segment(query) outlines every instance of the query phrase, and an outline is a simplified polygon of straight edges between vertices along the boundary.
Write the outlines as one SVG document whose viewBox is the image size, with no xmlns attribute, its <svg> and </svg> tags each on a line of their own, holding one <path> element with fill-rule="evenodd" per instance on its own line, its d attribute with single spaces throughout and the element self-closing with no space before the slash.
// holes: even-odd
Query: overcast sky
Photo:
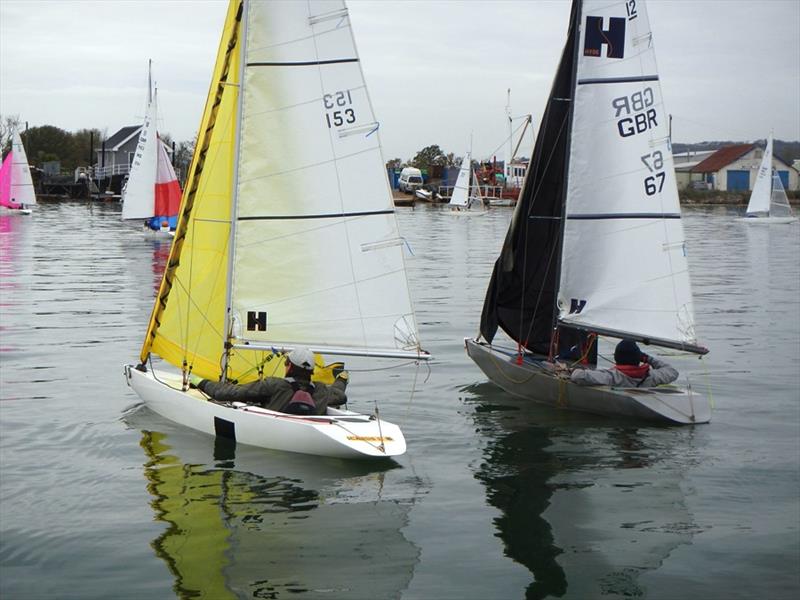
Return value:
<svg viewBox="0 0 800 600">
<path fill-rule="evenodd" d="M 512 115 L 532 114 L 537 127 L 564 42 L 570 7 L 569 1 L 358 1 L 349 2 L 352 23 L 367 83 L 381 129 L 384 157 L 410 159 L 420 148 L 437 143 L 444 151 L 462 155 L 472 134 L 475 154 L 484 157 L 497 150 L 508 136 L 505 115 L 507 88 L 511 88 Z M 92 1 L 64 0 L 0 0 L 0 115 L 17 115 L 30 126 L 53 125 L 70 131 L 95 126 L 111 135 L 120 127 L 139 123 L 144 112 L 148 58 L 152 58 L 159 91 L 160 129 L 179 141 L 194 138 L 204 103 L 228 0 Z M 718 139 L 763 140 L 772 128 L 777 139 L 800 140 L 800 8 L 799 0 L 650 0 L 648 5 L 666 108 L 673 116 L 673 139 L 679 143 Z"/>
</svg>

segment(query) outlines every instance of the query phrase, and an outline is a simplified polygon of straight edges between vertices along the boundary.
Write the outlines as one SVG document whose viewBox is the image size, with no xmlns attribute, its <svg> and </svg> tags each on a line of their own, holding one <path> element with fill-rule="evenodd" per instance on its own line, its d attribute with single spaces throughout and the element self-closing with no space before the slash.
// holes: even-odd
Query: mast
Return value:
<svg viewBox="0 0 800 600">
<path fill-rule="evenodd" d="M 506 183 L 511 173 L 511 163 L 513 156 L 512 146 L 513 142 L 512 120 L 510 99 L 511 93 L 511 89 L 507 88 L 507 100 L 506 111 L 508 130 L 508 137 L 506 153 L 506 157 L 504 163 L 504 186 L 507 187 Z"/>
<path fill-rule="evenodd" d="M 570 159 L 572 131 L 575 105 L 575 97 L 580 43 L 580 27 L 583 10 L 583 0 L 576 0 L 572 26 L 574 32 L 572 66 L 569 98 L 562 99 L 570 104 L 567 112 L 566 141 L 564 150 L 565 164 L 561 194 L 561 211 L 559 225 L 558 257 L 556 261 L 556 271 L 552 310 L 552 324 L 551 328 L 554 336 L 558 327 L 559 310 L 558 305 L 562 263 L 564 251 L 564 236 L 567 214 L 567 199 L 569 187 Z M 551 336 L 550 353 L 554 351 Z"/>
<path fill-rule="evenodd" d="M 240 55 L 236 126 L 234 141 L 234 155 L 232 185 L 230 197 L 231 206 L 229 231 L 225 310 L 224 320 L 225 324 L 223 340 L 223 351 L 221 380 L 226 382 L 230 355 L 233 323 L 231 318 L 234 253 L 234 248 L 238 210 L 237 205 L 239 174 L 239 167 L 241 152 L 241 135 L 244 97 L 245 71 L 247 64 L 247 41 L 249 0 L 242 0 L 242 18 L 240 26 Z"/>
</svg>

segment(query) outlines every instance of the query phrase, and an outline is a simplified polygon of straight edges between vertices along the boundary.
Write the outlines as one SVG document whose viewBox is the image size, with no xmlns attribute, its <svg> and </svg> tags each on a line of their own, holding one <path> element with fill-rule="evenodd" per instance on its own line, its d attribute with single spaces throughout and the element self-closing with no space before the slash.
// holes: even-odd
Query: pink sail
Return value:
<svg viewBox="0 0 800 600">
<path fill-rule="evenodd" d="M 21 204 L 11 201 L 11 181 L 12 167 L 11 169 L 13 151 L 10 151 L 6 156 L 2 163 L 2 167 L 0 167 L 0 206 L 15 209 L 21 208 Z"/>
</svg>

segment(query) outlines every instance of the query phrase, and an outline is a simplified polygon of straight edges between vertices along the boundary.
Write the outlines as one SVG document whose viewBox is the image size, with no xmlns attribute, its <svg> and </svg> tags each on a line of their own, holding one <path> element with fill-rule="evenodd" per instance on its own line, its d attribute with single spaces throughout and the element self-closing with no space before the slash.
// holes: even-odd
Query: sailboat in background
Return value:
<svg viewBox="0 0 800 600">
<path fill-rule="evenodd" d="M 20 137 L 17 131 L 12 130 L 12 146 L 10 151 L 4 159 L 0 168 L 0 210 L 6 214 L 31 214 L 29 207 L 37 204 L 36 197 L 26 153 Z"/>
<path fill-rule="evenodd" d="M 122 191 L 122 220 L 144 220 L 144 228 L 149 231 L 168 233 L 176 228 L 181 196 L 180 185 L 163 142 L 159 138 L 157 128 L 157 89 L 154 94 L 151 79 L 150 61 L 148 71 L 148 101 L 144 120 L 128 179 Z"/>
<path fill-rule="evenodd" d="M 460 168 L 451 196 L 449 203 L 450 210 L 445 213 L 457 216 L 466 215 L 479 215 L 486 214 L 485 204 L 480 191 L 480 186 L 475 176 L 472 164 L 471 152 L 467 152 L 462 160 Z"/>
<path fill-rule="evenodd" d="M 188 376 L 243 383 L 284 373 L 284 354 L 300 345 L 317 352 L 315 380 L 333 379 L 321 355 L 362 357 L 367 364 L 378 358 L 416 361 L 431 358 L 420 346 L 404 265 L 403 250 L 381 151 L 378 133 L 344 2 L 316 3 L 230 1 L 171 252 L 137 364 L 125 367 L 127 382 L 149 407 L 166 418 L 195 429 L 264 448 L 346 458 L 381 458 L 405 453 L 406 443 L 400 428 L 378 416 L 329 408 L 324 416 L 299 417 L 239 403 L 221 404 L 188 387 Z M 166 368 L 154 371 L 152 355 L 160 356 Z"/>
<path fill-rule="evenodd" d="M 568 37 L 550 94 L 522 192 L 488 288 L 477 339 L 465 339 L 468 354 L 493 382 L 513 394 L 560 408 L 678 423 L 702 423 L 710 420 L 709 400 L 688 386 L 624 389 L 599 386 L 578 386 L 551 369 L 555 358 L 577 344 L 588 369 L 596 365 L 597 336 L 623 338 L 702 355 L 709 351 L 698 344 L 695 334 L 692 297 L 674 168 L 647 11 L 643 1 L 574 0 Z M 512 339 L 510 345 L 492 344 L 499 327 Z"/>
<path fill-rule="evenodd" d="M 771 134 L 767 141 L 759 170 L 757 174 L 746 212 L 746 217 L 742 220 L 751 223 L 790 223 L 798 220 L 793 214 L 780 177 L 774 170 L 772 165 L 773 151 L 773 138 Z"/>
</svg>

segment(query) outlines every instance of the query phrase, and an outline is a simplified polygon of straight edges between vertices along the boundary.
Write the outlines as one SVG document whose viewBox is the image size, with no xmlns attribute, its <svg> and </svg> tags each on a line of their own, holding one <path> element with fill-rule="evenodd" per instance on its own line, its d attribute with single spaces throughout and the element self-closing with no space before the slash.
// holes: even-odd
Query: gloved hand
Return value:
<svg viewBox="0 0 800 600">
<path fill-rule="evenodd" d="M 191 373 L 188 377 L 189 387 L 193 389 L 198 387 L 198 386 L 203 379 L 197 375 Z"/>
<path fill-rule="evenodd" d="M 343 370 L 338 374 L 336 378 L 337 380 L 341 380 L 346 384 L 347 384 L 349 380 L 349 376 L 348 372 Z"/>
<path fill-rule="evenodd" d="M 649 363 L 650 357 L 646 354 L 644 353 L 641 355 L 640 362 L 647 364 Z"/>
</svg>

